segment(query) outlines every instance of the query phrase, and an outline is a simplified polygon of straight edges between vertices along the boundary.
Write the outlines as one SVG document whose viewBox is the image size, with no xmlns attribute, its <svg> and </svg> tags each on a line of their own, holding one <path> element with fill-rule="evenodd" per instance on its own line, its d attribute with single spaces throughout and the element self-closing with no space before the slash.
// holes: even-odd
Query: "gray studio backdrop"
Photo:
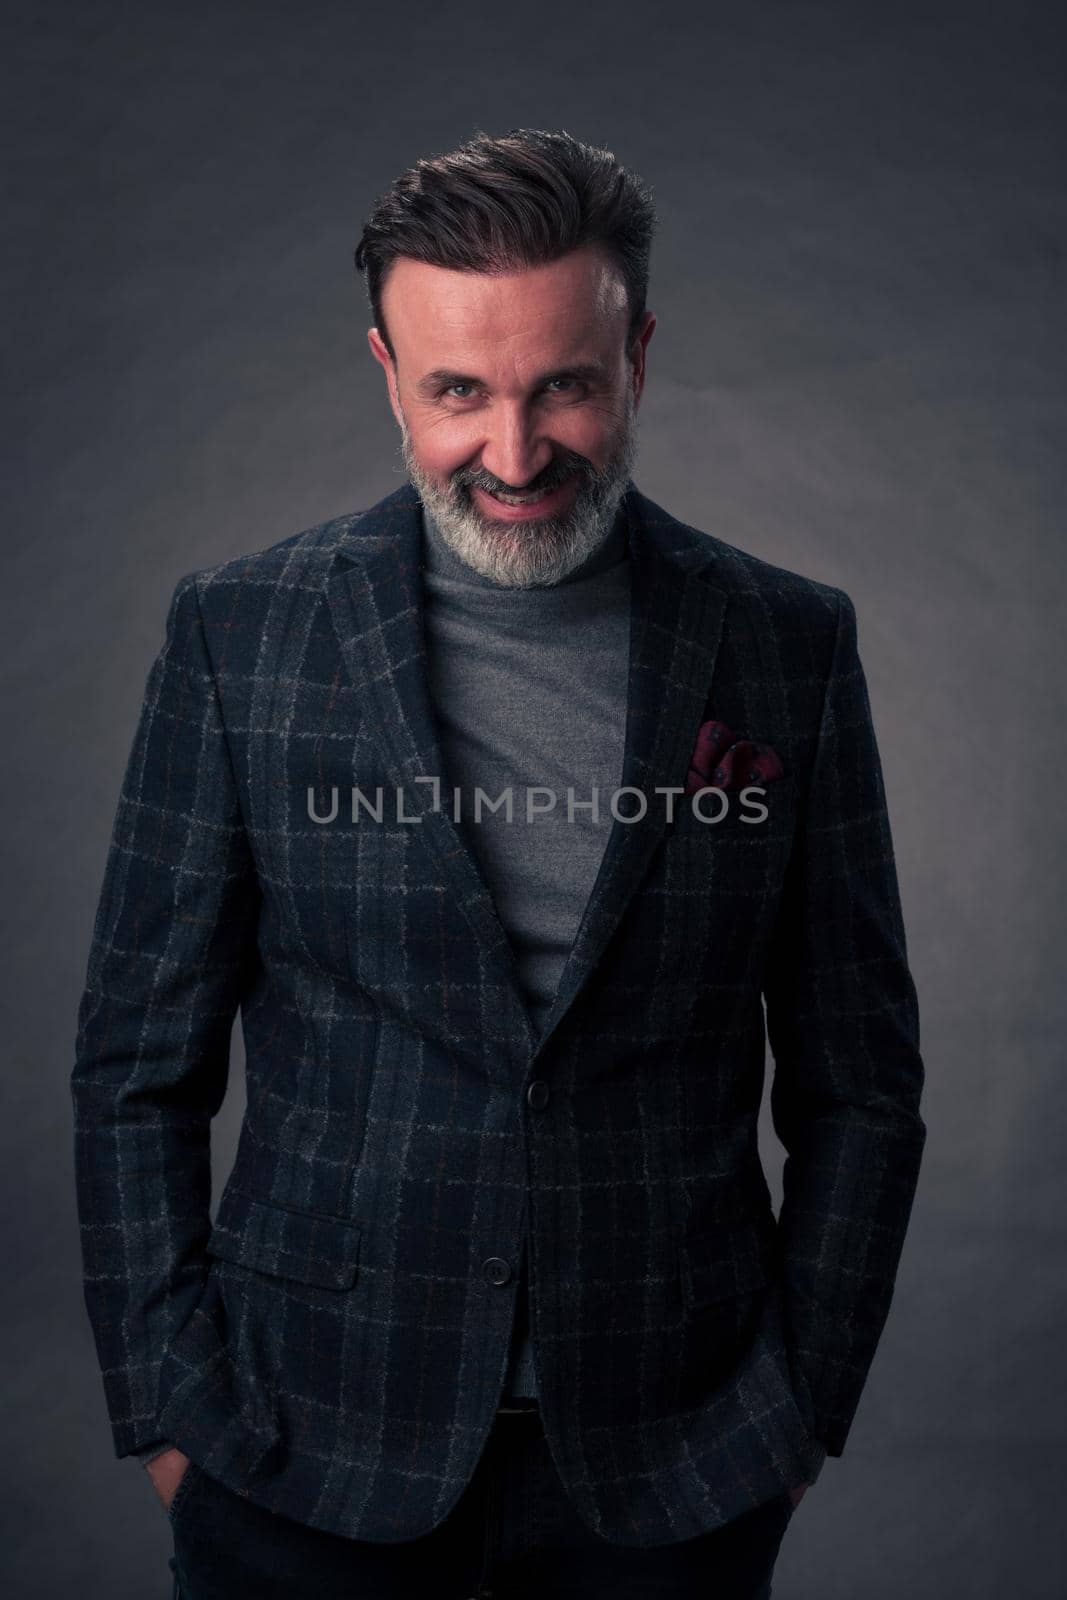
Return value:
<svg viewBox="0 0 1067 1600">
<path fill-rule="evenodd" d="M 890 1320 L 843 1458 L 831 1460 L 795 1516 L 778 1565 L 775 1600 L 1047 1598 L 1064 1593 L 1064 1231 L 1063 738 L 1063 333 L 1065 202 L 1057 145 L 1063 134 L 1063 59 L 1054 8 L 1013 5 L 714 4 L 704 9 L 542 5 L 519 15 L 486 5 L 87 4 L 7 9 L 5 334 L 13 374 L 5 432 L 12 460 L 4 522 L 6 960 L 0 1228 L 5 1253 L 0 1588 L 6 1596 L 168 1600 L 168 1524 L 140 1465 L 114 1459 L 82 1294 L 73 1189 L 69 1086 L 75 1019 L 114 807 L 143 687 L 177 577 L 373 502 L 401 484 L 400 455 L 350 256 L 369 202 L 406 164 L 483 129 L 559 125 L 611 147 L 654 185 L 662 221 L 652 269 L 653 336 L 636 482 L 675 514 L 771 561 L 843 588 L 854 598 L 887 783 L 927 1070 L 927 1154 Z M 239 1040 L 218 1133 L 215 1189 L 228 1168 L 244 1098 Z M 777 1185 L 781 1156 L 765 1116 L 766 1166 Z"/>
</svg>

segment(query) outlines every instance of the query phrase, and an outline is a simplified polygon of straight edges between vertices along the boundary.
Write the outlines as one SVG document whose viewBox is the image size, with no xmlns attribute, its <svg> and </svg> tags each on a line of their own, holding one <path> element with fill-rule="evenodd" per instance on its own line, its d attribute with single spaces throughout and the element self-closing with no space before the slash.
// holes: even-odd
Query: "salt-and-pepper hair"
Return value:
<svg viewBox="0 0 1067 1600">
<path fill-rule="evenodd" d="M 395 353 L 383 318 L 381 293 L 394 260 L 405 257 L 440 267 L 484 273 L 513 271 L 549 263 L 582 246 L 600 245 L 619 269 L 626 287 L 630 314 L 626 351 L 628 360 L 646 307 L 651 245 L 656 222 L 651 189 L 608 150 L 581 142 L 566 132 L 519 128 L 495 138 L 482 131 L 451 152 L 415 162 L 376 200 L 354 255 L 357 273 L 364 274 L 373 322 L 395 362 Z"/>
</svg>

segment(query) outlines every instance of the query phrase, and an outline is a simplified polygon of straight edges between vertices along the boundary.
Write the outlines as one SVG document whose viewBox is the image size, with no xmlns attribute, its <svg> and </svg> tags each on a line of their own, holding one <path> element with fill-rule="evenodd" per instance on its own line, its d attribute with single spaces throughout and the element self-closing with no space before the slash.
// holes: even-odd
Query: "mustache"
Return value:
<svg viewBox="0 0 1067 1600">
<path fill-rule="evenodd" d="M 544 494 L 560 486 L 572 476 L 578 473 L 590 481 L 596 477 L 595 469 L 589 459 L 572 452 L 568 452 L 555 460 L 534 482 L 518 488 L 508 484 L 481 470 L 459 469 L 451 479 L 454 490 L 460 491 L 478 488 L 490 493 L 521 494 Z"/>
</svg>

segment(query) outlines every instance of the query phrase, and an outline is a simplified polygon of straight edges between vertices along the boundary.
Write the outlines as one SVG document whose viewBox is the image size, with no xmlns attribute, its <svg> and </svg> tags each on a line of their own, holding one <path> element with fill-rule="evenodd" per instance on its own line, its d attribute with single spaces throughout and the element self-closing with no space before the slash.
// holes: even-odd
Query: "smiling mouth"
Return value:
<svg viewBox="0 0 1067 1600">
<path fill-rule="evenodd" d="M 544 488 L 532 493 L 519 494 L 503 491 L 485 490 L 481 491 L 504 506 L 514 507 L 536 505 L 555 497 L 569 480 L 564 481 L 549 488 Z"/>
<path fill-rule="evenodd" d="M 494 499 L 505 505 L 515 506 L 535 504 L 548 497 L 552 491 L 545 491 L 532 495 L 524 495 L 520 496 L 493 491 L 486 491 Z"/>
</svg>

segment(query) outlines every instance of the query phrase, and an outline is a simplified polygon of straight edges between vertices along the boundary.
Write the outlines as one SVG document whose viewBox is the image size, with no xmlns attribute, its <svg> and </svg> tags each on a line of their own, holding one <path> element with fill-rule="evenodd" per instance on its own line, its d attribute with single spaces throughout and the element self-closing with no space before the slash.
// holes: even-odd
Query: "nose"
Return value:
<svg viewBox="0 0 1067 1600">
<path fill-rule="evenodd" d="M 481 454 L 481 466 L 484 471 L 498 479 L 501 486 L 519 493 L 535 481 L 553 459 L 552 443 L 541 434 L 537 419 L 519 403 L 495 408 Z"/>
</svg>

